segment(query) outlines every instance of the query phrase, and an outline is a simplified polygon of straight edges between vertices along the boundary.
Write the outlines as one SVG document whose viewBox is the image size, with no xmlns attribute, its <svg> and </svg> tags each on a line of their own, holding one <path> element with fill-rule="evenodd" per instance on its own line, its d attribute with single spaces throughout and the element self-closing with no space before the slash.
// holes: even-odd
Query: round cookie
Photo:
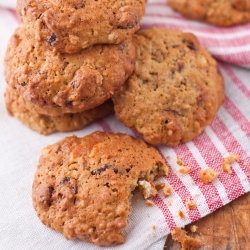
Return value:
<svg viewBox="0 0 250 250">
<path fill-rule="evenodd" d="M 130 38 L 117 45 L 96 45 L 83 50 L 74 54 L 62 54 L 54 52 L 45 48 L 42 43 L 34 41 L 31 37 L 26 38 L 26 28 L 22 26 L 15 31 L 9 42 L 5 57 L 5 70 L 7 83 L 21 95 L 26 100 L 42 108 L 48 108 L 59 109 L 60 111 L 72 113 L 85 111 L 101 104 L 112 96 L 114 91 L 119 88 L 133 71 L 135 62 L 135 49 Z"/>
<path fill-rule="evenodd" d="M 216 0 L 218 1 L 210 0 L 195 0 L 191 1 L 187 0 L 168 0 L 168 4 L 175 10 L 179 12 L 188 18 L 205 22 L 215 25 L 220 26 L 231 26 L 245 23 L 250 21 L 250 0 Z"/>
<path fill-rule="evenodd" d="M 68 137 L 58 142 L 43 149 L 35 175 L 32 190 L 33 205 L 40 219 L 44 224 L 53 229 L 60 232 L 68 239 L 73 239 L 78 238 L 81 240 L 104 246 L 119 244 L 125 241 L 120 231 L 128 225 L 128 217 L 130 213 L 130 205 L 132 196 L 132 192 L 138 184 L 139 180 L 153 181 L 157 177 L 168 174 L 168 170 L 162 158 L 156 149 L 147 145 L 143 140 L 133 138 L 124 134 L 116 134 L 100 132 L 95 132 L 83 138 L 78 138 L 75 136 Z"/>
<path fill-rule="evenodd" d="M 123 87 L 112 98 L 114 102 L 114 107 L 117 118 L 125 125 L 136 130 L 143 135 L 145 140 L 151 144 L 164 144 L 173 147 L 177 145 L 191 140 L 203 132 L 206 126 L 211 123 L 216 112 L 222 103 L 224 96 L 224 88 L 223 79 L 217 67 L 217 63 L 203 47 L 199 43 L 196 37 L 190 33 L 184 33 L 180 31 L 174 31 L 165 29 L 151 28 L 140 32 L 134 35 L 133 39 L 137 52 L 137 57 L 136 68 Z"/>
<path fill-rule="evenodd" d="M 65 1 L 59 0 L 17 0 L 17 11 L 21 19 L 29 29 L 35 39 L 42 41 L 48 47 L 53 48 L 62 53 L 74 53 L 84 48 L 97 44 L 117 44 L 127 39 L 139 29 L 141 19 L 145 11 L 145 0 L 108 0 L 102 1 L 84 0 L 69 0 Z"/>
<path fill-rule="evenodd" d="M 113 104 L 111 100 L 106 101 L 101 105 L 96 107 L 89 110 L 78 113 L 72 113 L 63 114 L 59 116 L 52 116 L 40 114 L 31 109 L 32 110 L 26 109 L 26 101 L 19 95 L 13 90 L 9 87 L 6 88 L 5 99 L 6 107 L 10 115 L 12 115 L 30 128 L 42 134 L 47 135 L 57 131 L 63 132 L 67 132 L 81 129 L 97 119 L 102 118 L 108 115 L 113 113 Z"/>
</svg>

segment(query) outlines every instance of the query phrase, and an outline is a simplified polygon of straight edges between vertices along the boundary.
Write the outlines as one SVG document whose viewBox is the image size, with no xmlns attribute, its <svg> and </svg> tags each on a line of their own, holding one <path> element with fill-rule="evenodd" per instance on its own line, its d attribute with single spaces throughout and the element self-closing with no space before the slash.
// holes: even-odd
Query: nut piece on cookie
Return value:
<svg viewBox="0 0 250 250">
<path fill-rule="evenodd" d="M 68 239 L 74 239 L 76 238 L 102 246 L 108 246 L 123 243 L 125 240 L 121 232 L 127 225 L 130 212 L 132 193 L 137 186 L 139 181 L 144 181 L 149 184 L 156 178 L 162 176 L 166 170 L 166 166 L 159 152 L 154 148 L 147 145 L 142 139 L 136 139 L 124 134 L 116 134 L 101 132 L 95 132 L 82 138 L 74 136 L 68 137 L 52 145 L 45 147 L 42 152 L 34 178 L 32 190 L 33 205 L 41 221 L 49 227 L 61 233 Z"/>
<path fill-rule="evenodd" d="M 184 0 L 180 1 L 172 0 L 168 0 L 168 3 L 172 8 L 188 18 L 212 24 L 218 26 L 222 26 L 226 27 L 245 23 L 250 21 L 250 0 L 215 0 L 217 1 L 211 0 Z"/>
<path fill-rule="evenodd" d="M 46 49 L 43 44 L 27 36 L 27 27 L 21 25 L 14 33 L 9 42 L 4 61 L 7 84 L 11 87 L 28 102 L 44 109 L 50 110 L 50 113 L 57 112 L 53 115 L 60 115 L 66 113 L 75 113 L 82 112 L 100 105 L 111 97 L 115 90 L 119 89 L 133 71 L 135 64 L 135 49 L 131 39 L 126 40 L 117 45 L 96 45 L 80 51 L 74 54 L 62 54 Z"/>
<path fill-rule="evenodd" d="M 69 0 L 65 1 L 59 0 L 17 0 L 17 12 L 25 25 L 29 29 L 30 35 L 34 39 L 41 41 L 44 45 L 61 53 L 75 53 L 83 49 L 96 44 L 119 44 L 134 34 L 140 27 L 140 22 L 145 11 L 145 0 L 105 0 L 100 1 L 84 0 Z"/>
<path fill-rule="evenodd" d="M 126 126 L 134 129 L 143 136 L 146 141 L 151 144 L 163 144 L 173 147 L 192 140 L 203 132 L 207 125 L 211 123 L 224 98 L 224 81 L 217 67 L 217 63 L 206 50 L 202 47 L 197 39 L 193 34 L 175 30 L 171 30 L 156 28 L 142 30 L 132 37 L 137 53 L 136 65 L 134 71 L 123 86 L 112 97 L 117 118 Z"/>
</svg>

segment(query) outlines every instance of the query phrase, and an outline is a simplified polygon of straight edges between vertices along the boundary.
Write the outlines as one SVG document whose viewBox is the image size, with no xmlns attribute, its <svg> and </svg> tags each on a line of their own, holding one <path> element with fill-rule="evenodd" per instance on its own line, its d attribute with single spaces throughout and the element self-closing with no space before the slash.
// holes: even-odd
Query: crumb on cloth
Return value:
<svg viewBox="0 0 250 250">
<path fill-rule="evenodd" d="M 187 211 L 191 211 L 190 210 L 195 208 L 197 205 L 195 201 L 193 200 L 188 200 L 185 205 L 186 205 Z"/>
<path fill-rule="evenodd" d="M 240 160 L 240 159 L 239 155 L 232 153 L 231 152 L 229 156 L 224 158 L 223 160 L 222 167 L 223 171 L 228 173 L 231 174 L 232 172 L 231 164 Z"/>
<path fill-rule="evenodd" d="M 212 182 L 212 181 L 218 177 L 219 173 L 214 170 L 210 168 L 206 168 L 208 169 L 201 170 L 200 173 L 200 180 L 205 184 Z"/>
<path fill-rule="evenodd" d="M 164 188 L 165 187 L 165 183 L 163 182 L 158 182 L 160 183 L 156 183 L 155 186 L 156 190 L 160 190 Z"/>
<path fill-rule="evenodd" d="M 182 244 L 182 250 L 194 250 L 198 249 L 201 245 L 201 243 L 197 240 L 187 235 L 187 232 L 178 227 L 176 227 L 171 233 L 173 240 L 174 240 Z"/>
<path fill-rule="evenodd" d="M 146 206 L 151 206 L 149 207 L 154 206 L 154 202 L 150 200 L 146 200 L 145 202 Z"/>
<path fill-rule="evenodd" d="M 179 209 L 178 214 L 181 219 L 185 219 L 186 217 L 184 213 L 182 213 L 184 212 L 180 210 Z"/>
<path fill-rule="evenodd" d="M 172 188 L 169 186 L 167 188 L 166 186 L 163 190 L 164 197 L 166 198 L 170 196 L 172 192 Z"/>
<path fill-rule="evenodd" d="M 189 174 L 190 172 L 190 167 L 186 166 L 181 166 L 178 170 L 180 173 L 185 174 Z"/>
<path fill-rule="evenodd" d="M 156 189 L 154 184 L 151 180 L 150 182 L 143 180 L 142 180 L 138 182 L 138 187 L 141 194 L 143 195 L 144 199 L 146 199 L 156 196 L 158 193 L 157 189 Z"/>
</svg>

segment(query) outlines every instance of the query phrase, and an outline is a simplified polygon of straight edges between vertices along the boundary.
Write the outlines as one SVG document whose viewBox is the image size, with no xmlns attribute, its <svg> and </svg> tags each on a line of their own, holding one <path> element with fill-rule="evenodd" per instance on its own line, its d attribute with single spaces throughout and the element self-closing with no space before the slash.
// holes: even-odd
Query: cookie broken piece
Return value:
<svg viewBox="0 0 250 250">
<path fill-rule="evenodd" d="M 81 240 L 103 246 L 108 246 L 123 243 L 125 240 L 121 232 L 128 224 L 128 217 L 130 213 L 131 200 L 133 191 L 138 185 L 138 181 L 144 181 L 150 182 L 159 177 L 167 173 L 167 167 L 158 151 L 154 148 L 149 146 L 141 139 L 136 139 L 124 134 L 116 134 L 101 132 L 95 132 L 83 138 L 79 138 L 75 136 L 68 137 L 58 142 L 43 149 L 35 175 L 32 190 L 33 205 L 41 221 L 49 227 L 61 233 L 68 239 L 73 239 L 78 238 Z"/>
<path fill-rule="evenodd" d="M 182 250 L 194 250 L 198 249 L 201 245 L 197 240 L 187 235 L 186 231 L 181 229 L 182 228 L 176 227 L 171 233 L 173 239 L 177 241 L 182 244 Z"/>
</svg>

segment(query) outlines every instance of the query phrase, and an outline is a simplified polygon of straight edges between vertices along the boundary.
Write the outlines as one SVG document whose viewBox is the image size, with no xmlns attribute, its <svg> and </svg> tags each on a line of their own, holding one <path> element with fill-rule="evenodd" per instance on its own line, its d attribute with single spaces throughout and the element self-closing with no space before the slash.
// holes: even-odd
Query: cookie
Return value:
<svg viewBox="0 0 250 250">
<path fill-rule="evenodd" d="M 58 142 L 43 149 L 34 178 L 32 190 L 33 205 L 41 221 L 49 227 L 61 233 L 68 239 L 73 239 L 78 238 L 81 240 L 93 243 L 97 245 L 106 246 L 124 243 L 124 238 L 120 232 L 128 225 L 128 218 L 130 211 L 132 192 L 138 184 L 139 180 L 153 181 L 157 177 L 168 174 L 168 170 L 162 158 L 156 149 L 147 145 L 143 140 L 133 138 L 124 134 L 116 134 L 101 132 L 95 132 L 83 138 L 79 138 L 75 136 L 68 137 Z"/>
<path fill-rule="evenodd" d="M 191 1 L 187 0 L 178 0 L 180 1 L 172 0 L 168 0 L 168 4 L 175 10 L 179 12 L 188 18 L 201 21 L 215 25 L 220 26 L 231 26 L 245 23 L 250 21 L 250 0 L 216 0 L 218 1 L 210 0 L 195 0 Z"/>
<path fill-rule="evenodd" d="M 130 38 L 117 45 L 99 45 L 93 46 L 74 54 L 60 54 L 47 49 L 41 43 L 26 37 L 26 28 L 22 26 L 15 31 L 10 41 L 5 56 L 5 70 L 7 83 L 21 95 L 26 100 L 42 108 L 64 109 L 64 113 L 81 112 L 92 108 L 101 104 L 112 96 L 114 91 L 119 88 L 133 71 L 135 62 L 135 49 Z"/>
<path fill-rule="evenodd" d="M 63 132 L 67 132 L 81 129 L 97 119 L 102 118 L 108 115 L 113 113 L 113 104 L 111 100 L 109 100 L 98 106 L 92 109 L 78 113 L 72 113 L 63 114 L 59 116 L 55 116 L 43 115 L 36 112 L 32 110 L 27 109 L 25 104 L 26 102 L 22 97 L 9 87 L 7 87 L 5 95 L 5 99 L 6 107 L 10 115 L 15 117 L 30 128 L 42 134 L 47 135 L 57 131 Z"/>
<path fill-rule="evenodd" d="M 118 44 L 127 39 L 139 29 L 141 19 L 145 11 L 145 0 L 107 0 L 103 1 L 81 0 L 70 0 L 66 1 L 58 0 L 46 0 L 42 1 L 36 0 L 17 0 L 17 11 L 21 19 L 33 34 L 33 38 L 42 41 L 45 45 L 62 53 L 74 53 L 84 48 L 97 44 Z"/>
<path fill-rule="evenodd" d="M 224 86 L 223 79 L 217 67 L 217 63 L 201 45 L 193 34 L 180 31 L 174 31 L 165 29 L 151 28 L 140 32 L 134 35 L 133 39 L 137 52 L 137 60 L 135 70 L 126 83 L 112 98 L 114 102 L 114 107 L 117 118 L 126 126 L 134 129 L 143 135 L 145 140 L 151 144 L 163 144 L 173 147 L 177 145 L 191 140 L 203 132 L 206 126 L 211 123 L 216 112 L 222 103 L 224 96 Z"/>
</svg>

